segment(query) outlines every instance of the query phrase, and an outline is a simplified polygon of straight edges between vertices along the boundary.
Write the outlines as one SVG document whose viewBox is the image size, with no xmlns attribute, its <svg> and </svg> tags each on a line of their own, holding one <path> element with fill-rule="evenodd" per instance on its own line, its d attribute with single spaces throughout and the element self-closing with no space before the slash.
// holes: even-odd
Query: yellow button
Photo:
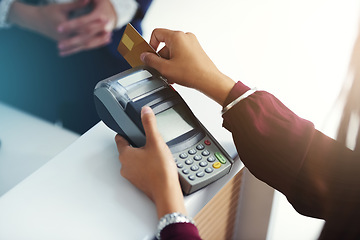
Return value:
<svg viewBox="0 0 360 240">
<path fill-rule="evenodd" d="M 213 167 L 213 168 L 217 169 L 221 167 L 221 163 L 220 162 L 216 162 L 212 165 Z"/>
</svg>

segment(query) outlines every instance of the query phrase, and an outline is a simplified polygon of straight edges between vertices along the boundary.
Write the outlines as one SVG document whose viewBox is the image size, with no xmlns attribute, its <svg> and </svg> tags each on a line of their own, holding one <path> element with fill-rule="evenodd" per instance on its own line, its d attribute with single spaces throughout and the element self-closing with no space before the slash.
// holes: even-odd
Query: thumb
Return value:
<svg viewBox="0 0 360 240">
<path fill-rule="evenodd" d="M 162 66 L 167 63 L 166 62 L 167 60 L 163 58 L 162 58 L 157 55 L 153 53 L 147 52 L 145 52 L 140 55 L 140 57 L 141 61 L 145 63 L 147 65 L 153 68 L 154 68 L 159 71 L 159 69 L 162 69 Z"/>
<path fill-rule="evenodd" d="M 160 136 L 159 132 L 157 128 L 156 119 L 155 115 L 153 111 L 150 107 L 146 106 L 144 106 L 141 111 L 141 118 L 145 133 L 146 137 L 146 145 L 150 144 L 154 141 L 157 141 L 158 137 Z"/>
</svg>

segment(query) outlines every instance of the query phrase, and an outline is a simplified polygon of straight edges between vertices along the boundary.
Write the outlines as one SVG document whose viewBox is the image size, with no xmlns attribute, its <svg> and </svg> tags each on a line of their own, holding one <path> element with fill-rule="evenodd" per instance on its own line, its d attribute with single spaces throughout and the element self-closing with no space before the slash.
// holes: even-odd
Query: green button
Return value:
<svg viewBox="0 0 360 240">
<path fill-rule="evenodd" d="M 218 152 L 216 152 L 215 155 L 217 159 L 218 159 L 220 163 L 225 164 L 227 161 L 225 157 L 220 153 Z"/>
</svg>

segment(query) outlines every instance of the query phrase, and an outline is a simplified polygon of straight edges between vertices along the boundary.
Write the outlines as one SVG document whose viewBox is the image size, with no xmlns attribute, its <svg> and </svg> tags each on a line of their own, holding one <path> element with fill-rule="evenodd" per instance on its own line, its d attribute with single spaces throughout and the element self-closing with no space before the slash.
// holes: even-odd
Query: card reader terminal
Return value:
<svg viewBox="0 0 360 240">
<path fill-rule="evenodd" d="M 151 107 L 155 114 L 159 131 L 164 140 L 170 148 L 176 163 L 178 169 L 181 186 L 185 195 L 192 193 L 213 182 L 225 175 L 230 171 L 233 161 L 221 146 L 194 115 L 188 106 L 178 93 L 176 92 L 156 70 L 146 66 L 139 66 L 123 72 L 101 81 L 96 86 L 94 92 L 95 105 L 99 116 L 106 125 L 129 141 L 130 144 L 135 147 L 140 147 L 145 145 L 145 135 L 141 120 L 141 108 L 146 105 Z"/>
</svg>

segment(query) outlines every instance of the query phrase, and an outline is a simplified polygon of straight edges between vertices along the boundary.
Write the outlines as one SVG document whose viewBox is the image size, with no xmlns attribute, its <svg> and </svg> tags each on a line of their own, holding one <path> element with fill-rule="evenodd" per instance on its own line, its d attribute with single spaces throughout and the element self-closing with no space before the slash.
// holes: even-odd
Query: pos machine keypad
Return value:
<svg viewBox="0 0 360 240">
<path fill-rule="evenodd" d="M 186 149 L 180 152 L 173 154 L 180 177 L 181 182 L 187 182 L 187 184 L 182 184 L 185 185 L 192 186 L 191 192 L 195 191 L 208 184 L 214 181 L 214 178 L 219 178 L 226 174 L 231 166 L 231 162 L 223 155 L 218 147 L 214 142 L 210 140 L 209 136 L 207 136 L 204 138 L 194 146 Z"/>
</svg>

